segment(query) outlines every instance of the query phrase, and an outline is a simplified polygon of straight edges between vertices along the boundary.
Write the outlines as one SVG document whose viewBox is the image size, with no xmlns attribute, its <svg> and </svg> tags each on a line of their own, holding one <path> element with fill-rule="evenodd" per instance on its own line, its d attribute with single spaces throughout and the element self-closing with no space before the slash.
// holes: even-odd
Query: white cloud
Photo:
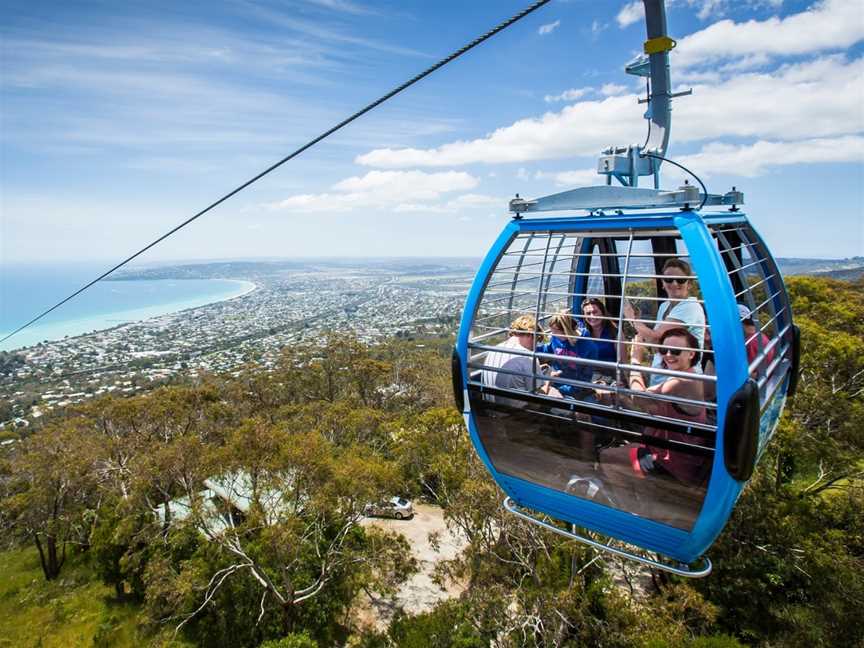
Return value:
<svg viewBox="0 0 864 648">
<path fill-rule="evenodd" d="M 444 203 L 401 203 L 392 210 L 397 213 L 450 213 L 497 206 L 506 210 L 508 201 L 500 197 L 471 193 L 461 195 Z"/>
<path fill-rule="evenodd" d="M 611 97 L 600 101 L 586 101 L 564 107 L 560 113 L 549 112 L 541 117 L 522 119 L 509 126 L 500 128 L 483 138 L 450 143 L 434 149 L 377 149 L 358 157 L 356 161 L 361 164 L 386 168 L 395 168 L 413 166 L 449 166 L 480 162 L 495 163 L 524 161 L 595 153 L 605 145 L 620 141 L 623 134 L 627 135 L 623 142 L 636 141 L 644 135 L 644 127 L 640 122 L 641 111 L 632 97 Z"/>
<path fill-rule="evenodd" d="M 688 7 L 698 7 L 698 17 L 703 20 L 715 15 L 725 13 L 728 5 L 732 4 L 730 0 L 685 0 Z M 765 6 L 776 8 L 782 5 L 783 0 L 735 0 L 735 6 L 741 6 L 742 5 L 749 8 L 759 8 Z M 670 0 L 669 5 L 680 4 L 680 2 L 674 2 Z"/>
<path fill-rule="evenodd" d="M 552 23 L 545 24 L 541 26 L 538 30 L 538 34 L 542 35 L 546 35 L 551 33 L 560 26 L 561 20 L 557 20 Z"/>
<path fill-rule="evenodd" d="M 792 142 L 758 141 L 752 144 L 738 146 L 720 143 L 708 143 L 699 153 L 683 156 L 677 160 L 699 175 L 724 174 L 751 177 L 761 175 L 772 167 L 806 163 L 852 162 L 857 163 L 864 161 L 864 136 L 845 136 L 837 138 L 821 138 Z"/>
<path fill-rule="evenodd" d="M 772 58 L 845 49 L 864 39 L 864 8 L 859 0 L 819 0 L 803 11 L 782 18 L 775 16 L 762 20 L 734 21 L 730 19 L 720 20 L 699 31 L 680 39 L 672 55 L 674 66 L 681 67 L 712 63 L 719 59 L 747 59 L 746 67 L 762 65 Z M 725 13 L 729 0 L 679 0 L 677 4 L 685 3 L 691 7 L 697 7 L 699 17 L 705 19 L 713 15 Z M 642 20 L 644 15 L 643 2 L 629 2 L 622 8 L 616 18 L 619 26 L 623 28 Z M 750 7 L 766 7 L 779 8 L 783 0 L 749 0 L 745 4 Z"/>
<path fill-rule="evenodd" d="M 340 12 L 359 15 L 375 14 L 378 13 L 364 6 L 345 0 L 305 0 L 307 3 Z"/>
<path fill-rule="evenodd" d="M 781 57 L 848 48 L 864 38 L 864 11 L 860 0 L 824 0 L 814 4 L 808 10 L 782 18 L 776 16 L 760 21 L 754 20 L 738 23 L 728 19 L 717 22 L 704 29 L 681 39 L 673 53 L 673 64 L 677 66 L 689 66 L 707 63 L 720 59 L 736 59 L 756 56 L 771 57 Z"/>
<path fill-rule="evenodd" d="M 605 96 L 613 96 L 622 94 L 628 90 L 627 86 L 622 85 L 614 83 L 607 83 L 602 85 L 600 89 L 600 93 Z"/>
<path fill-rule="evenodd" d="M 741 74 L 725 82 L 694 85 L 694 96 L 676 100 L 672 128 L 672 142 L 713 140 L 729 136 L 781 140 L 809 139 L 854 134 L 864 130 L 864 113 L 861 108 L 864 91 L 864 59 L 849 61 L 839 55 L 782 67 L 774 72 Z M 644 139 L 645 125 L 635 93 L 567 105 L 559 112 L 549 112 L 539 117 L 523 119 L 475 140 L 454 142 L 430 149 L 377 149 L 358 157 L 356 161 L 364 165 L 387 168 L 452 166 L 479 162 L 488 163 L 517 162 L 596 154 L 610 144 L 638 143 Z"/>
<path fill-rule="evenodd" d="M 864 95 L 864 57 L 850 62 L 838 56 L 785 66 L 771 73 L 753 73 L 739 75 L 722 84 L 694 86 L 694 96 L 678 100 L 675 105 L 672 133 L 673 140 L 695 141 L 735 136 L 785 140 L 806 139 L 858 133 L 864 129 L 864 112 L 861 108 Z"/>
<path fill-rule="evenodd" d="M 689 83 L 698 83 L 715 84 L 720 83 L 725 76 L 716 70 L 697 70 L 690 68 L 685 68 L 674 75 L 674 80 L 680 84 Z"/>
<path fill-rule="evenodd" d="M 557 186 L 576 187 L 591 186 L 604 183 L 606 179 L 599 175 L 594 167 L 584 169 L 556 172 L 551 173 L 545 172 L 539 172 L 536 176 L 537 179 L 542 179 L 551 178 Z"/>
<path fill-rule="evenodd" d="M 687 0 L 687 6 L 699 6 L 698 17 L 703 20 L 715 14 L 722 13 L 725 9 L 726 0 Z"/>
<path fill-rule="evenodd" d="M 624 28 L 643 19 L 644 15 L 644 6 L 642 0 L 637 0 L 626 5 L 618 12 L 616 19 L 620 28 Z"/>
<path fill-rule="evenodd" d="M 577 89 L 575 88 L 566 90 L 560 94 L 556 95 L 545 95 L 544 100 L 545 102 L 549 103 L 561 101 L 573 101 L 593 91 L 593 88 L 587 87 Z"/>
<path fill-rule="evenodd" d="M 506 205 L 507 201 L 499 197 L 480 194 L 464 194 L 447 202 L 448 208 L 468 208 L 485 206 Z"/>
<path fill-rule="evenodd" d="M 479 183 L 478 179 L 465 172 L 450 171 L 433 173 L 413 170 L 409 171 L 371 171 L 363 176 L 356 176 L 345 179 L 332 186 L 332 192 L 317 194 L 299 194 L 269 205 L 270 209 L 292 209 L 309 212 L 342 212 L 362 208 L 397 208 L 402 211 L 418 211 L 422 201 L 436 201 L 445 193 L 474 189 Z"/>
<path fill-rule="evenodd" d="M 280 32 L 298 32 L 308 37 L 313 41 L 340 43 L 344 46 L 355 46 L 377 50 L 403 56 L 431 58 L 429 55 L 412 49 L 395 46 L 387 42 L 355 36 L 337 27 L 329 27 L 317 20 L 305 20 L 298 18 L 299 14 L 294 7 L 287 6 L 278 8 L 266 6 L 262 3 L 243 2 L 237 4 L 238 9 L 242 11 L 244 20 L 252 20 L 265 21 L 278 27 Z"/>
<path fill-rule="evenodd" d="M 428 213 L 442 214 L 448 211 L 445 206 L 438 204 L 414 203 L 400 203 L 393 208 L 393 213 L 419 213 L 430 214 Z"/>
<path fill-rule="evenodd" d="M 864 161 L 864 137 L 855 135 L 832 138 L 821 138 L 792 142 L 759 141 L 745 145 L 731 145 L 718 142 L 707 143 L 698 153 L 677 157 L 676 161 L 684 165 L 703 178 L 719 174 L 748 177 L 757 177 L 775 167 L 802 164 L 836 163 L 843 162 L 859 163 Z M 572 188 L 602 184 L 604 180 L 593 167 L 575 170 L 555 172 L 537 172 L 535 179 L 552 179 L 557 186 Z M 663 174 L 667 180 L 680 180 L 689 176 L 675 167 L 664 165 Z"/>
</svg>

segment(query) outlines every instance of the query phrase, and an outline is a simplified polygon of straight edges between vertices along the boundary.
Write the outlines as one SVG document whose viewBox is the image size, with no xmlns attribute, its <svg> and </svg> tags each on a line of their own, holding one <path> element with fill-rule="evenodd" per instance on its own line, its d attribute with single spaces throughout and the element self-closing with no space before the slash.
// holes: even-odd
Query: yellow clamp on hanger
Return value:
<svg viewBox="0 0 864 648">
<path fill-rule="evenodd" d="M 677 42 L 673 39 L 667 36 L 661 36 L 647 40 L 644 44 L 644 53 L 649 55 L 672 50 L 676 46 Z"/>
</svg>

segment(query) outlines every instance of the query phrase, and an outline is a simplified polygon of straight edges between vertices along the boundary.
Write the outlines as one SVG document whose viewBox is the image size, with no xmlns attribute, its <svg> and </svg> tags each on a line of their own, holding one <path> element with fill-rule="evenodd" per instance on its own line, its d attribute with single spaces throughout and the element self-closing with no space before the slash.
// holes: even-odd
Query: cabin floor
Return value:
<svg viewBox="0 0 864 648">
<path fill-rule="evenodd" d="M 540 416 L 529 411 L 508 413 L 497 411 L 490 414 L 475 412 L 480 438 L 497 471 L 534 483 L 583 498 L 687 531 L 691 529 L 699 513 L 706 491 L 706 487 L 684 484 L 668 475 L 641 476 L 634 471 L 629 460 L 629 451 L 633 446 L 622 441 L 616 442 L 610 434 L 594 434 L 592 426 L 571 418 L 566 420 Z"/>
</svg>

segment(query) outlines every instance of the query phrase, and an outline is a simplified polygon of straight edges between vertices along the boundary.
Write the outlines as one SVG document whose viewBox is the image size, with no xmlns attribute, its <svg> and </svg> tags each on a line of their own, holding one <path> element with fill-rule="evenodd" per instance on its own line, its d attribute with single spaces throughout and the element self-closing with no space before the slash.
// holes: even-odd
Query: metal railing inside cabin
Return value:
<svg viewBox="0 0 864 648">
<path fill-rule="evenodd" d="M 634 234 L 629 231 L 578 233 L 534 233 L 516 236 L 502 255 L 487 282 L 475 315 L 469 340 L 469 384 L 483 389 L 482 373 L 519 374 L 531 379 L 532 385 L 567 385 L 582 390 L 583 395 L 609 393 L 612 401 L 607 405 L 594 398 L 583 398 L 583 404 L 600 415 L 604 412 L 624 412 L 651 422 L 659 419 L 633 405 L 646 400 L 662 401 L 688 407 L 704 408 L 710 413 L 709 420 L 716 420 L 716 402 L 712 399 L 690 399 L 629 389 L 624 378 L 634 371 L 665 377 L 676 377 L 712 384 L 717 381 L 713 375 L 672 370 L 662 366 L 635 365 L 621 360 L 632 342 L 624 337 L 623 300 L 632 298 L 651 305 L 653 311 L 668 298 L 651 291 L 663 277 L 656 271 L 667 258 L 687 259 L 688 255 L 676 230 L 660 230 L 638 235 L 661 235 L 675 240 L 681 250 L 660 252 L 634 250 Z M 567 309 L 574 310 L 574 323 L 580 323 L 582 341 L 598 344 L 614 344 L 616 361 L 598 360 L 576 356 L 560 356 L 527 349 L 503 348 L 495 344 L 508 339 L 511 322 L 521 315 L 531 314 L 544 332 L 551 317 Z M 582 316 L 580 306 L 588 298 L 598 299 L 606 305 L 619 304 L 618 312 L 608 312 L 598 319 L 614 325 L 614 338 L 595 336 Z M 531 358 L 533 371 L 529 374 L 486 365 L 487 353 L 504 353 L 510 356 Z M 554 363 L 591 371 L 594 379 L 587 381 L 561 375 L 551 378 L 542 367 Z M 714 424 L 669 418 L 669 422 L 681 422 L 698 429 L 715 430 Z M 596 246 L 599 239 L 610 240 L 615 252 L 601 252 Z M 652 355 L 661 344 L 642 341 L 639 345 Z M 559 409 L 563 399 L 546 397 L 549 407 Z M 692 324 L 703 337 L 710 324 Z M 637 320 L 651 327 L 657 323 L 653 318 L 641 317 Z M 685 275 L 694 285 L 697 281 L 696 275 Z M 603 267 L 613 258 L 612 269 Z M 591 240 L 591 249 L 585 249 L 587 240 Z M 701 350 L 710 357 L 713 350 Z M 693 301 L 701 305 L 702 301 L 697 297 Z M 635 332 L 627 325 L 628 334 Z"/>
<path fill-rule="evenodd" d="M 765 409 L 783 384 L 791 365 L 793 331 L 790 305 L 778 268 L 755 232 L 749 225 L 741 223 L 712 225 L 710 229 L 726 267 L 735 293 L 736 302 L 746 308 L 750 317 L 741 316 L 742 327 L 748 319 L 752 323 L 753 331 L 749 333 L 745 331 L 745 344 L 748 348 L 748 373 L 756 380 L 759 390 L 761 409 Z"/>
</svg>

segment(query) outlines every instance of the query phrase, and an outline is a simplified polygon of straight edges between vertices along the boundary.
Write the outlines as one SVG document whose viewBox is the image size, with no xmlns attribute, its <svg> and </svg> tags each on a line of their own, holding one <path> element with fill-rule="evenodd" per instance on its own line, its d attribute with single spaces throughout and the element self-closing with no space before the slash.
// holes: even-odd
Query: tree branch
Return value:
<svg viewBox="0 0 864 648">
<path fill-rule="evenodd" d="M 206 607 L 221 586 L 228 577 L 235 572 L 247 566 L 248 565 L 232 565 L 216 572 L 211 578 L 205 591 L 207 592 L 205 599 L 201 605 L 176 626 L 173 635 L 175 639 L 180 629 Z"/>
</svg>

